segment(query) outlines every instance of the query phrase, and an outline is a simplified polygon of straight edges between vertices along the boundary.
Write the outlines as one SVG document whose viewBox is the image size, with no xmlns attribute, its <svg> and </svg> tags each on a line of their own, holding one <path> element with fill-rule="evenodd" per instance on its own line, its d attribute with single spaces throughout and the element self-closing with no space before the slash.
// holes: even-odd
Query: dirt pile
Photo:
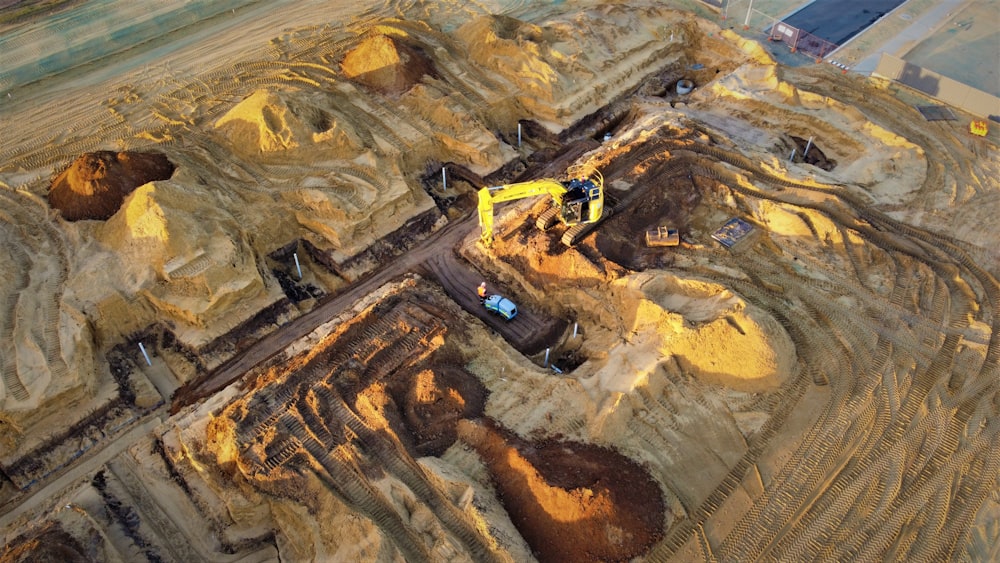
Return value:
<svg viewBox="0 0 1000 563">
<path fill-rule="evenodd" d="M 504 505 L 515 525 L 542 561 L 574 562 L 623 561 L 641 555 L 661 536 L 664 517 L 664 505 L 658 486 L 640 466 L 615 452 L 591 445 L 555 440 L 540 442 L 523 440 L 488 421 L 464 422 L 459 425 L 459 436 L 480 454 L 490 471 Z"/>
<path fill-rule="evenodd" d="M 187 189 L 188 171 L 184 170 L 173 180 L 146 184 L 128 196 L 122 209 L 95 230 L 95 238 L 114 250 L 121 263 L 118 277 L 113 286 L 141 294 L 158 316 L 179 322 L 176 333 L 186 342 L 197 348 L 255 314 L 261 305 L 269 304 L 281 298 L 279 285 L 265 280 L 258 270 L 248 241 L 240 235 L 236 219 L 224 209 L 205 204 L 213 197 L 206 192 L 204 199 L 192 198 L 191 190 Z"/>
<path fill-rule="evenodd" d="M 423 53 L 419 46 L 410 45 L 398 39 L 384 35 L 372 35 L 346 54 L 341 64 L 341 70 L 348 77 L 382 94 L 396 96 L 405 92 L 417 84 L 426 76 L 432 78 L 438 77 L 433 61 Z"/>
<path fill-rule="evenodd" d="M 442 455 L 457 440 L 457 425 L 459 420 L 481 417 L 485 406 L 488 392 L 481 382 L 460 368 L 444 363 L 433 368 L 398 374 L 384 387 L 369 387 L 361 392 L 371 404 L 382 405 L 389 424 L 415 457 Z"/>
<path fill-rule="evenodd" d="M 659 6 L 604 5 L 580 11 L 575 18 L 554 17 L 536 23 L 501 15 L 476 18 L 459 27 L 454 33 L 476 66 L 493 74 L 495 78 L 517 86 L 512 92 L 513 112 L 529 114 L 555 132 L 572 125 L 575 120 L 596 111 L 610 100 L 634 87 L 636 73 L 644 74 L 652 70 L 649 65 L 662 68 L 687 58 L 687 44 L 696 40 L 701 35 L 694 17 Z M 705 57 L 715 57 L 713 44 Z"/>
<path fill-rule="evenodd" d="M 175 167 L 164 154 L 151 153 L 98 151 L 81 155 L 64 171 L 53 180 L 48 196 L 50 205 L 61 212 L 64 218 L 71 221 L 86 220 L 105 220 L 112 216 L 120 207 L 125 197 L 137 187 L 149 182 L 168 179 L 174 171 Z"/>
<path fill-rule="evenodd" d="M 255 91 L 233 107 L 214 123 L 215 129 L 224 136 L 235 150 L 259 157 L 275 153 L 285 158 L 296 149 L 305 152 L 319 145 L 327 153 L 342 158 L 353 158 L 364 152 L 362 141 L 350 120 L 336 113 L 333 108 L 327 106 L 328 101 L 293 91 L 281 92 L 262 89 Z"/>
</svg>

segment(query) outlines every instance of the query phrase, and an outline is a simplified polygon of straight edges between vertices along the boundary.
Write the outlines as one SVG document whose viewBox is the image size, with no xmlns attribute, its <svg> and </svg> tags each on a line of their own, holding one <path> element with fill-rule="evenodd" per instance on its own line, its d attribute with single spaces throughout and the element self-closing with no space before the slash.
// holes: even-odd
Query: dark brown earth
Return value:
<svg viewBox="0 0 1000 563">
<path fill-rule="evenodd" d="M 813 144 L 809 144 L 809 140 L 794 136 L 791 136 L 796 152 L 796 161 L 800 162 L 804 162 L 825 170 L 832 170 L 837 164 L 836 160 L 828 159 L 823 151 L 816 145 L 823 139 L 813 139 Z"/>
<path fill-rule="evenodd" d="M 28 536 L 23 536 L 14 540 L 11 546 L 0 553 L 0 563 L 84 563 L 95 560 L 95 554 L 86 554 L 86 550 L 76 539 L 61 528 L 58 524 L 51 522 L 40 529 L 36 530 Z"/>
<path fill-rule="evenodd" d="M 522 439 L 490 420 L 478 420 L 459 423 L 459 436 L 477 451 L 487 464 L 502 502 L 511 518 L 540 561 L 574 563 L 612 561 L 624 561 L 642 554 L 662 536 L 665 505 L 657 484 L 642 467 L 614 451 L 593 445 L 557 440 L 538 442 Z"/>
<path fill-rule="evenodd" d="M 635 271 L 670 266 L 671 254 L 660 249 L 647 248 L 644 242 L 644 232 L 661 226 L 678 229 L 682 240 L 689 232 L 692 212 L 702 200 L 702 191 L 697 182 L 705 182 L 698 167 L 678 159 L 674 153 L 680 143 L 671 139 L 653 138 L 645 145 L 640 165 L 622 169 L 613 168 L 605 175 L 619 177 L 633 186 L 632 190 L 642 192 L 633 204 L 619 207 L 607 223 L 610 228 L 598 229 L 594 244 L 603 256 L 621 266 Z M 620 199 L 626 199 L 631 194 L 608 192 Z M 634 164 L 637 160 L 627 159 Z"/>
<path fill-rule="evenodd" d="M 458 366 L 436 363 L 432 366 L 395 374 L 384 389 L 378 389 L 379 394 L 391 399 L 396 410 L 386 413 L 391 426 L 395 428 L 416 457 L 427 455 L 440 456 L 457 440 L 456 426 L 460 419 L 482 416 L 488 392 L 479 380 Z"/>
<path fill-rule="evenodd" d="M 83 154 L 53 180 L 48 197 L 50 205 L 61 212 L 64 218 L 71 221 L 86 220 L 105 220 L 111 217 L 121 206 L 126 196 L 138 187 L 149 182 L 169 179 L 176 167 L 162 154 L 150 153 L 98 151 Z"/>
</svg>

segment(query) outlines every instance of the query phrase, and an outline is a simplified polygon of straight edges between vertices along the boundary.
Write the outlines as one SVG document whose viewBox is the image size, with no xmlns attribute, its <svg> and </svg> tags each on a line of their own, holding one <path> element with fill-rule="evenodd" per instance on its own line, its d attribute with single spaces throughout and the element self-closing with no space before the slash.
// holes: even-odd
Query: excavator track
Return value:
<svg viewBox="0 0 1000 563">
<path fill-rule="evenodd" d="M 561 239 L 562 243 L 566 246 L 573 246 L 592 232 L 601 224 L 614 214 L 616 208 L 606 207 L 605 208 L 600 220 L 590 223 L 581 223 L 569 228 L 563 235 Z"/>
<path fill-rule="evenodd" d="M 540 214 L 536 221 L 536 226 L 539 230 L 546 231 L 555 225 L 558 220 L 560 209 L 556 207 L 552 207 Z"/>
</svg>

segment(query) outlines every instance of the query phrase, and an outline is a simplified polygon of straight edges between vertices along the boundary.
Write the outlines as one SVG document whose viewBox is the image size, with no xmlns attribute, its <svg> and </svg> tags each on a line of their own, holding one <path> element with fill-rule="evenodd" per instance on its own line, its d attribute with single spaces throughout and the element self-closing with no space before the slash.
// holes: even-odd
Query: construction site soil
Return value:
<svg viewBox="0 0 1000 563">
<path fill-rule="evenodd" d="M 656 2 L 611 2 L 517 3 L 502 15 L 465 3 L 390 2 L 365 10 L 332 4 L 321 19 L 307 3 L 252 3 L 200 22 L 187 41 L 167 30 L 157 44 L 176 42 L 176 50 L 136 46 L 132 57 L 154 57 L 139 71 L 127 53 L 13 88 L 0 113 L 19 116 L 0 144 L 0 526 L 6 542 L 0 561 L 596 561 L 1000 560 L 1000 239 L 990 225 L 1000 208 L 998 138 L 970 136 L 965 123 L 925 122 L 913 107 L 914 94 L 825 65 L 790 68 L 776 64 L 760 45 L 710 21 Z M 552 197 L 522 197 L 495 206 L 492 245 L 480 239 L 478 191 L 548 178 L 566 180 L 583 168 L 602 181 L 605 211 L 598 223 L 538 229 Z M 475 291 L 480 283 L 518 304 L 512 321 L 487 312 Z M 651 245 L 646 235 L 667 228 L 678 231 L 677 246 Z M 83 22 L 96 6 L 69 4 Z M 181 0 L 157 8 L 184 10 Z"/>
<path fill-rule="evenodd" d="M 175 168 L 164 155 L 123 152 L 117 154 L 107 151 L 83 154 L 53 181 L 48 193 L 50 206 L 59 211 L 64 218 L 71 221 L 84 220 L 106 220 L 116 213 L 127 195 L 140 186 L 150 182 L 169 179 Z"/>
</svg>

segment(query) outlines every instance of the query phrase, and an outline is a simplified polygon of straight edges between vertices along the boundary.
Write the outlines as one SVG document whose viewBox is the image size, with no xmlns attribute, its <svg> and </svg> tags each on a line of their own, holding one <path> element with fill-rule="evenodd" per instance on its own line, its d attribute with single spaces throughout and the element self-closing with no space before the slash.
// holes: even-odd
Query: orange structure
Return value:
<svg viewBox="0 0 1000 563">
<path fill-rule="evenodd" d="M 971 133 L 978 136 L 985 137 L 988 133 L 988 126 L 985 120 L 974 120 L 970 122 L 969 129 Z"/>
</svg>

